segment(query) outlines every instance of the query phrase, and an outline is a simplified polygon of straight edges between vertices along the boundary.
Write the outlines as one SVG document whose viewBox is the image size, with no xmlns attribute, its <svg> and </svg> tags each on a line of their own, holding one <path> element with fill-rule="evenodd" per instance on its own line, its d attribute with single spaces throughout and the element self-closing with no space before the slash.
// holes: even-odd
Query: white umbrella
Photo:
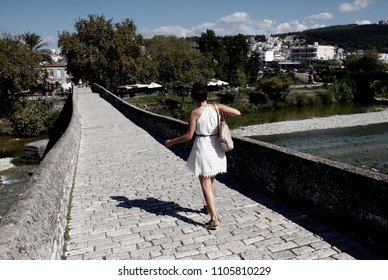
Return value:
<svg viewBox="0 0 388 280">
<path fill-rule="evenodd" d="M 219 86 L 225 86 L 230 84 L 228 82 L 224 82 L 224 81 L 219 80 L 215 83 Z"/>
<path fill-rule="evenodd" d="M 217 80 L 215 79 L 211 79 L 211 81 L 206 85 L 209 86 L 217 86 Z"/>
<path fill-rule="evenodd" d="M 162 85 L 152 82 L 153 83 L 149 84 L 148 88 L 161 88 L 162 86 Z"/>
<path fill-rule="evenodd" d="M 213 79 L 206 85 L 209 86 L 224 86 L 229 85 L 229 83 L 219 80 Z"/>
<path fill-rule="evenodd" d="M 130 87 L 137 88 L 146 88 L 150 85 L 146 84 L 133 84 L 131 85 L 130 86 Z"/>
</svg>

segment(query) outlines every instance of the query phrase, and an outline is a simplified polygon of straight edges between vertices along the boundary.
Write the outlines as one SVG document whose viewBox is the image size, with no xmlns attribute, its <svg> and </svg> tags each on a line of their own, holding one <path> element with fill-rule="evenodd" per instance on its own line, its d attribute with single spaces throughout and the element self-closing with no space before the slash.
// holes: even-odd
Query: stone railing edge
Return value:
<svg viewBox="0 0 388 280">
<path fill-rule="evenodd" d="M 19 199 L 9 210 L 4 216 L 0 223 L 0 259 L 18 260 L 19 259 L 38 259 L 43 260 L 56 259 L 60 259 L 63 253 L 64 239 L 64 233 L 67 222 L 66 217 L 70 194 L 73 183 L 80 142 L 80 121 L 77 102 L 78 101 L 77 88 L 74 88 L 72 95 L 68 98 L 71 103 L 72 112 L 70 121 L 66 129 L 62 135 L 45 156 L 30 179 Z"/>
</svg>

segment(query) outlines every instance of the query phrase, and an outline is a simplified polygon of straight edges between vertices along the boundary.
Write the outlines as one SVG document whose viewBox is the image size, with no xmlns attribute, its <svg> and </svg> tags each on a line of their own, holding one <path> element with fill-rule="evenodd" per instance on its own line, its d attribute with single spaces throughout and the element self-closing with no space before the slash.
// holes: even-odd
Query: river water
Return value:
<svg viewBox="0 0 388 280">
<path fill-rule="evenodd" d="M 252 138 L 296 151 L 329 159 L 381 173 L 388 174 L 388 122 L 384 123 L 374 124 L 369 125 L 339 128 L 323 129 L 282 134 L 255 136 Z"/>
<path fill-rule="evenodd" d="M 1 136 L 0 139 L 0 219 L 19 196 L 30 177 L 30 174 L 35 170 L 38 165 L 38 161 L 27 160 L 23 158 L 24 152 L 24 145 L 47 137 L 45 134 L 39 137 L 27 138 L 17 138 L 6 136 Z"/>
</svg>

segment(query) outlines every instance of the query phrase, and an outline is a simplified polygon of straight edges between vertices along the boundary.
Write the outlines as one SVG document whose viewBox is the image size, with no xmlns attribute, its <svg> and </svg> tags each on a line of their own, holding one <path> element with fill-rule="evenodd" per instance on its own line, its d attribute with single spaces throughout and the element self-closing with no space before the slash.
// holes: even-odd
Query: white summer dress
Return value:
<svg viewBox="0 0 388 280">
<path fill-rule="evenodd" d="M 197 135 L 195 139 L 188 159 L 186 164 L 189 170 L 193 172 L 195 176 L 200 176 L 209 177 L 214 176 L 220 173 L 225 173 L 227 168 L 226 157 L 225 153 L 221 149 L 218 137 L 218 115 L 214 108 L 215 107 L 210 105 L 204 107 L 203 111 L 197 122 L 195 131 Z"/>
</svg>

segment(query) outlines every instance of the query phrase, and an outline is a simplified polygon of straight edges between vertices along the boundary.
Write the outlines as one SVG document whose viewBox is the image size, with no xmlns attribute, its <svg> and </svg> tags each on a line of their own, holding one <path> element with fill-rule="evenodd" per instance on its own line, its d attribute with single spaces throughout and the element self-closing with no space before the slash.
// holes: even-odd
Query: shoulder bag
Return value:
<svg viewBox="0 0 388 280">
<path fill-rule="evenodd" d="M 234 146 L 233 140 L 232 139 L 230 130 L 226 122 L 224 114 L 222 113 L 220 109 L 217 105 L 213 104 L 216 109 L 218 116 L 218 134 L 221 147 L 222 151 L 227 152 L 233 150 Z"/>
</svg>

